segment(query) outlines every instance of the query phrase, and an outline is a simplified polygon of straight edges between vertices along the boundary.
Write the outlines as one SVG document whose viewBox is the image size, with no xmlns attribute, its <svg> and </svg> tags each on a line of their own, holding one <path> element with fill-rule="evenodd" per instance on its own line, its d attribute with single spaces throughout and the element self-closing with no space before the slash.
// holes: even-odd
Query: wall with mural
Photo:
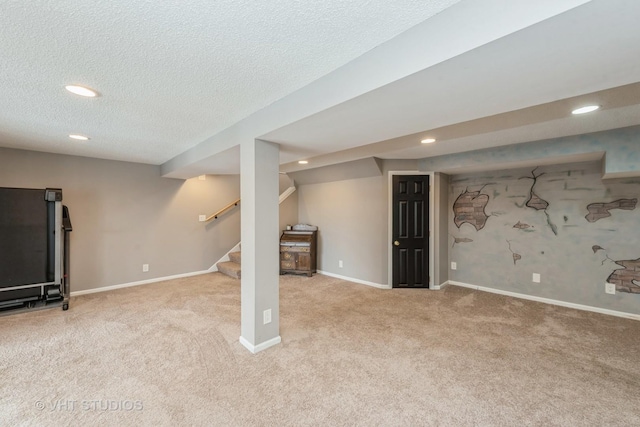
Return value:
<svg viewBox="0 0 640 427">
<path fill-rule="evenodd" d="M 586 162 L 452 176 L 449 189 L 450 219 L 449 223 L 450 261 L 457 262 L 457 270 L 450 271 L 449 280 L 630 313 L 640 314 L 640 206 L 640 178 L 601 179 L 601 162 Z M 615 284 L 615 295 L 605 293 L 605 282 Z M 533 283 L 533 273 L 540 274 L 540 283 Z"/>
</svg>

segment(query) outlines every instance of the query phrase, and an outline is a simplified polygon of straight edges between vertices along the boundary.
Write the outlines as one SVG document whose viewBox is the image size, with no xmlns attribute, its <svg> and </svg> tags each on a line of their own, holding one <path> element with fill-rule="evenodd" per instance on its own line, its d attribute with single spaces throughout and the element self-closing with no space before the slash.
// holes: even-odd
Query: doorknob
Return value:
<svg viewBox="0 0 640 427">
<path fill-rule="evenodd" d="M 401 243 L 397 240 L 395 240 L 394 243 L 395 246 L 399 246 L 400 244 Z"/>
</svg>

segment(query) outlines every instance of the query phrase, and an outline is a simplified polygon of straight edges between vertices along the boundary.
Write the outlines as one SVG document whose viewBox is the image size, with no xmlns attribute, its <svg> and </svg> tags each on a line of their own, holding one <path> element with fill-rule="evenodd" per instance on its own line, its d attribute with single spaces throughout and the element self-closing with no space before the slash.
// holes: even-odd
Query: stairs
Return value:
<svg viewBox="0 0 640 427">
<path fill-rule="evenodd" d="M 241 251 L 231 252 L 229 254 L 230 261 L 220 262 L 216 264 L 218 271 L 230 277 L 237 279 L 241 279 Z"/>
<path fill-rule="evenodd" d="M 241 252 L 239 251 L 228 253 L 230 261 L 223 261 L 216 263 L 217 270 L 222 273 L 230 277 L 237 279 L 241 279 Z M 294 181 L 289 176 L 290 185 L 281 195 L 280 193 L 279 204 L 280 204 L 290 196 L 296 189 Z M 229 205 L 210 217 L 217 218 L 219 214 L 239 204 L 241 199 L 239 199 Z M 239 249 L 241 245 L 237 245 Z"/>
</svg>

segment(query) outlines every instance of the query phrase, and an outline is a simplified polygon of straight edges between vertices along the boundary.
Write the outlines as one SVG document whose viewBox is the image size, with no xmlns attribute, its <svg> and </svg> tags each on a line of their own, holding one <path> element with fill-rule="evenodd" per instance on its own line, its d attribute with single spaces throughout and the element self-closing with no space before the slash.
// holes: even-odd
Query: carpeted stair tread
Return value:
<svg viewBox="0 0 640 427">
<path fill-rule="evenodd" d="M 229 276 L 233 278 L 240 279 L 241 277 L 241 268 L 240 264 L 232 261 L 227 261 L 225 262 L 220 262 L 216 264 L 218 271 Z"/>
<path fill-rule="evenodd" d="M 241 264 L 241 252 L 239 251 L 235 252 L 230 252 L 229 255 L 230 261 L 240 264 Z"/>
</svg>

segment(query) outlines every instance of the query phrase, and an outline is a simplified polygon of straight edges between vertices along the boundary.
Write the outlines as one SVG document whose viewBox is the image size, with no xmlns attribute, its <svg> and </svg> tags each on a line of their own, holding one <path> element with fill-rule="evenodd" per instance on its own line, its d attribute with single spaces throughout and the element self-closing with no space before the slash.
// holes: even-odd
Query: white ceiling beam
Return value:
<svg viewBox="0 0 640 427">
<path fill-rule="evenodd" d="M 164 177 L 189 178 L 216 164 L 216 155 L 238 145 L 241 141 L 260 137 L 272 131 L 362 95 L 440 63 L 588 2 L 588 0 L 547 0 L 534 2 L 505 0 L 470 0 L 461 2 L 374 49 L 351 62 L 205 140 L 162 165 L 161 172 Z M 281 150 L 285 151 L 289 148 L 284 144 Z"/>
</svg>

